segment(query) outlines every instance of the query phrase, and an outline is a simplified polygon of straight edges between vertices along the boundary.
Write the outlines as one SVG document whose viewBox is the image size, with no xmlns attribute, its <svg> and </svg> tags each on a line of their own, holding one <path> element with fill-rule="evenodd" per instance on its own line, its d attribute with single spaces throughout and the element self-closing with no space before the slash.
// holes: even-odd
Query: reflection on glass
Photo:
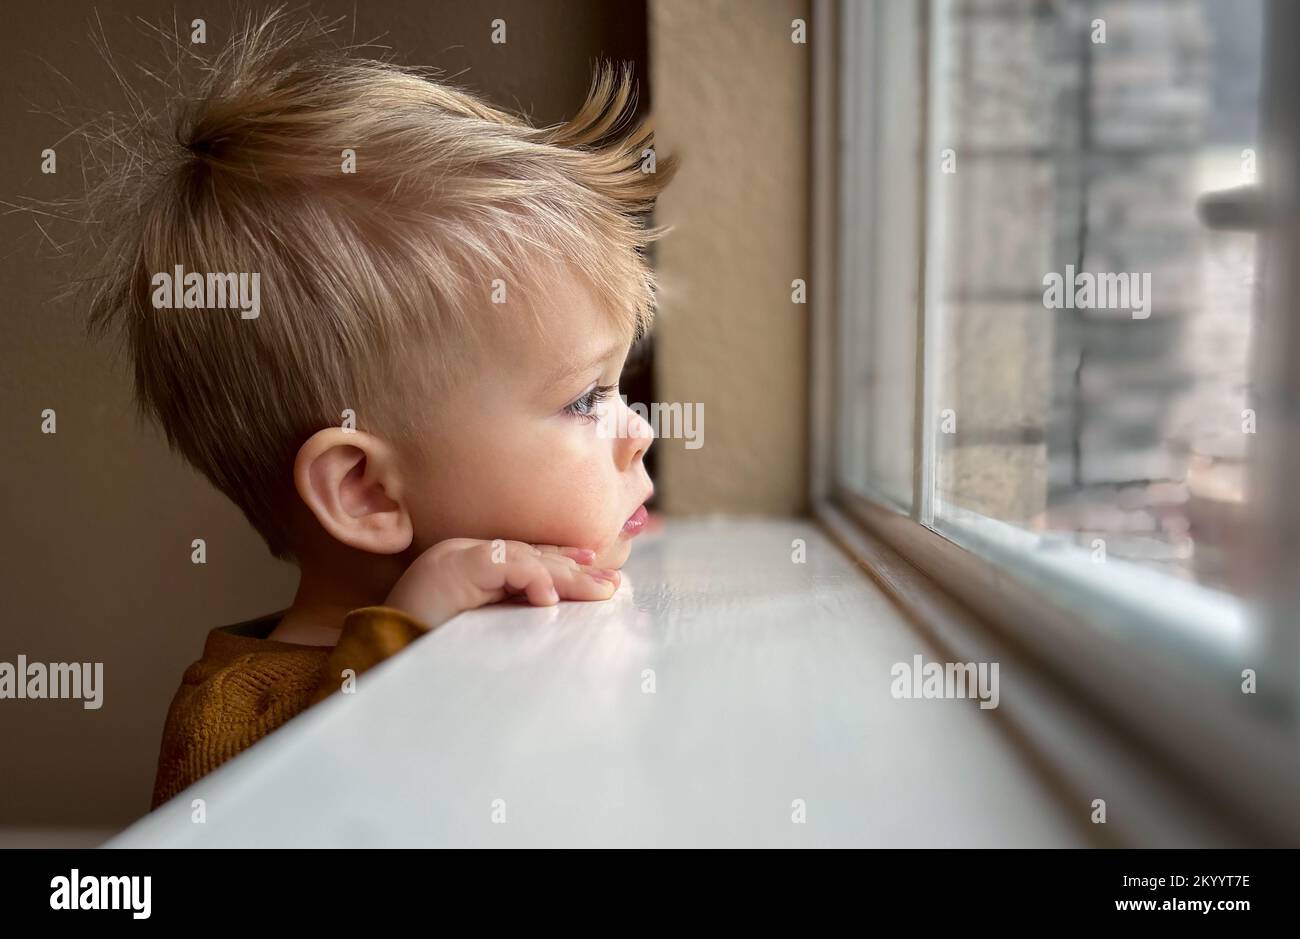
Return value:
<svg viewBox="0 0 1300 939">
<path fill-rule="evenodd" d="M 1199 195 L 1254 182 L 1263 13 L 1261 0 L 1072 4 L 970 2 L 938 5 L 944 22 L 931 33 L 941 67 L 931 93 L 936 150 L 951 150 L 949 162 L 931 168 L 931 271 L 933 319 L 938 333 L 934 471 L 936 524 L 982 516 L 1075 544 L 1083 561 L 1127 560 L 1222 592 L 1248 593 L 1251 571 L 1238 562 L 1248 461 L 1255 424 L 1250 395 L 1255 256 L 1254 234 L 1208 230 L 1196 216 Z"/>
</svg>

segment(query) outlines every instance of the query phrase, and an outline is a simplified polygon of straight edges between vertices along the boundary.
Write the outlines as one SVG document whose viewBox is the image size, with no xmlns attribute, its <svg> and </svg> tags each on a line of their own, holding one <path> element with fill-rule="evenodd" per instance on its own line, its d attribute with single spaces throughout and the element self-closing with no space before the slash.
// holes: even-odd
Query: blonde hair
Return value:
<svg viewBox="0 0 1300 939">
<path fill-rule="evenodd" d="M 241 508 L 276 557 L 292 558 L 293 459 L 304 440 L 354 408 L 358 429 L 410 439 L 417 423 L 410 387 L 447 387 L 466 365 L 466 339 L 498 278 L 511 290 L 549 259 L 569 262 L 585 273 L 600 302 L 630 335 L 645 332 L 652 318 L 655 284 L 644 250 L 664 232 L 643 219 L 676 167 L 672 157 L 655 157 L 649 122 L 628 126 L 636 95 L 629 70 L 598 65 L 588 98 L 572 121 L 540 129 L 418 69 L 356 55 L 354 48 L 314 48 L 329 30 L 314 19 L 292 24 L 279 11 L 246 23 L 211 61 L 197 60 L 203 76 L 195 92 L 171 93 L 171 116 L 158 120 L 132 92 L 132 120 L 111 115 L 83 132 L 105 173 L 85 202 L 95 261 L 85 281 L 92 325 L 120 330 L 133 360 L 137 404 L 160 423 L 171 445 Z M 179 265 L 189 272 L 260 272 L 262 309 L 255 320 L 236 310 L 162 311 L 151 304 L 151 277 Z M 343 172 L 344 150 L 355 153 L 355 173 Z"/>
</svg>

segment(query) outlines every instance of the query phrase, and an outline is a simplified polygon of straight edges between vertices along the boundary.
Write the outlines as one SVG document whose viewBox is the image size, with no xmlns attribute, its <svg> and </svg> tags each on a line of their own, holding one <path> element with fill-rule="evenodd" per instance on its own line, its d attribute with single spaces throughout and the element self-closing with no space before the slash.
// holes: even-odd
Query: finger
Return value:
<svg viewBox="0 0 1300 939">
<path fill-rule="evenodd" d="M 593 564 L 596 554 L 594 550 L 549 544 L 534 544 L 533 547 L 547 554 L 561 555 L 575 561 L 580 564 Z"/>
<path fill-rule="evenodd" d="M 509 558 L 504 565 L 500 565 L 501 578 L 500 591 L 503 597 L 508 589 L 523 593 L 531 604 L 539 606 L 549 606 L 558 603 L 560 596 L 555 585 L 552 570 L 536 556 Z"/>
<path fill-rule="evenodd" d="M 621 581 L 618 571 L 599 569 L 580 565 L 571 560 L 554 555 L 543 555 L 540 561 L 550 569 L 554 585 L 561 598 L 571 600 L 604 600 L 612 596 Z"/>
<path fill-rule="evenodd" d="M 558 595 L 555 591 L 550 570 L 541 563 L 542 553 L 522 542 L 480 542 L 464 555 L 468 563 L 469 579 L 481 593 L 479 603 L 493 603 L 502 600 L 512 591 L 524 593 L 530 602 L 539 605 L 551 605 L 558 601 Z"/>
</svg>

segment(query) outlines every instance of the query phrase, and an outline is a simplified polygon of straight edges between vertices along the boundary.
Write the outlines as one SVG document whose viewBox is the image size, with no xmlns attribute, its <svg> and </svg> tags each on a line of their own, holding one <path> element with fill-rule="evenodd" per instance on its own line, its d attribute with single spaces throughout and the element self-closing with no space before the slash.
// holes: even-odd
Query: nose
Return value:
<svg viewBox="0 0 1300 939">
<path fill-rule="evenodd" d="M 626 416 L 626 432 L 615 441 L 615 458 L 619 469 L 626 471 L 640 461 L 653 443 L 654 439 L 653 427 L 636 411 L 623 400 L 621 406 L 628 412 Z"/>
</svg>

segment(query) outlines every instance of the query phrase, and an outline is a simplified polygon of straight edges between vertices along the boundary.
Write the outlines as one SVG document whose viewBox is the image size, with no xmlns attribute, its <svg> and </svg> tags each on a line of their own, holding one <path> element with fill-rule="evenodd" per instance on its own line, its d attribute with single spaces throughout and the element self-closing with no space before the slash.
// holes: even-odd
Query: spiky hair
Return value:
<svg viewBox="0 0 1300 939">
<path fill-rule="evenodd" d="M 129 113 L 111 114 L 82 130 L 101 180 L 86 192 L 84 217 L 92 242 L 85 300 L 94 327 L 119 332 L 133 360 L 136 398 L 143 412 L 157 420 L 172 445 L 241 508 L 277 557 L 292 557 L 293 460 L 303 441 L 357 405 L 357 427 L 397 438 L 414 432 L 410 390 L 455 382 L 493 281 L 524 282 L 547 261 L 563 261 L 581 271 L 609 313 L 630 336 L 645 331 L 652 317 L 655 285 L 644 249 L 664 233 L 645 219 L 676 167 L 671 157 L 654 156 L 651 125 L 631 119 L 636 94 L 629 69 L 598 65 L 585 104 L 567 123 L 540 128 L 420 69 L 402 66 L 330 43 L 328 25 L 275 12 L 247 20 L 211 59 L 180 51 L 172 70 L 178 77 L 198 69 L 192 90 L 170 80 L 167 108 L 156 111 L 131 91 Z M 197 272 L 259 272 L 261 288 L 260 316 L 244 320 L 239 310 L 190 312 L 154 308 L 151 277 L 178 266 Z M 355 172 L 344 172 L 345 150 L 355 155 Z"/>
</svg>

